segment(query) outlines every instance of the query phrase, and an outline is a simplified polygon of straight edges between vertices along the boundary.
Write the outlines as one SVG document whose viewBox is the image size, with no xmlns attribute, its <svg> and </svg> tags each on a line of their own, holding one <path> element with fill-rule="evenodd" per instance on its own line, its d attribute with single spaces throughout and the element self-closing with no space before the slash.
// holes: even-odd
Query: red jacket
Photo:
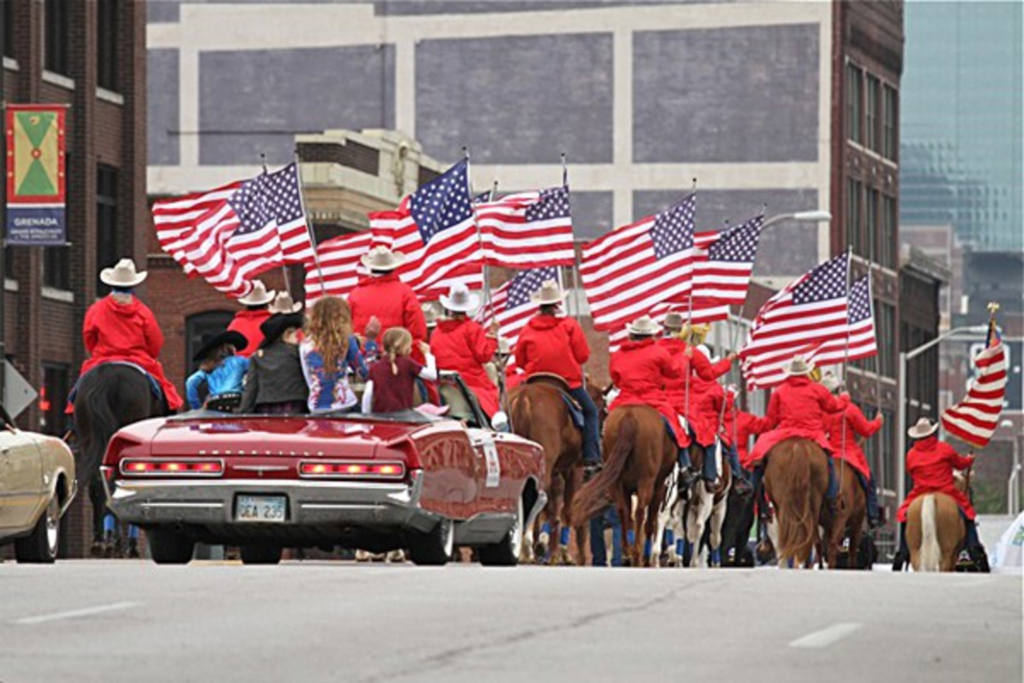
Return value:
<svg viewBox="0 0 1024 683">
<path fill-rule="evenodd" d="M 687 447 L 690 442 L 689 436 L 680 428 L 677 413 L 663 388 L 666 382 L 678 378 L 679 368 L 667 350 L 652 339 L 636 341 L 627 341 L 610 358 L 610 373 L 612 381 L 620 392 L 609 407 L 609 411 L 624 405 L 647 405 L 656 409 L 667 421 L 680 447 Z"/>
<path fill-rule="evenodd" d="M 488 416 L 493 416 L 499 409 L 498 388 L 484 370 L 483 364 L 492 360 L 497 348 L 497 338 L 487 336 L 483 328 L 477 323 L 468 319 L 440 320 L 431 337 L 430 347 L 439 369 L 458 372 L 467 385 L 477 397 L 481 407 Z"/>
<path fill-rule="evenodd" d="M 721 391 L 716 379 L 729 372 L 732 362 L 726 358 L 712 364 L 702 352 L 694 348 L 690 357 L 686 353 L 687 343 L 677 338 L 666 337 L 658 340 L 658 345 L 668 351 L 678 371 L 678 377 L 666 381 L 665 386 L 668 397 L 679 414 L 684 414 L 695 434 L 700 445 L 710 445 L 714 443 L 714 437 L 718 424 L 718 413 L 712 407 L 714 399 L 711 395 L 716 387 Z M 689 410 L 687 414 L 686 379 L 690 374 L 689 387 Z"/>
<path fill-rule="evenodd" d="M 164 342 L 164 336 L 151 310 L 134 296 L 129 304 L 117 304 L 112 296 L 108 296 L 91 305 L 86 314 L 83 327 L 83 340 L 90 357 L 83 362 L 80 371 L 80 376 L 105 361 L 126 361 L 139 365 L 157 380 L 163 389 L 168 406 L 172 410 L 178 410 L 184 403 L 172 383 L 165 377 L 163 369 L 157 358 Z"/>
<path fill-rule="evenodd" d="M 538 314 L 531 319 L 521 331 L 514 352 L 516 366 L 521 367 L 527 376 L 537 373 L 548 373 L 557 375 L 566 380 L 572 390 L 583 387 L 582 366 L 590 358 L 590 349 L 582 329 L 576 320 L 572 318 Z"/>
<path fill-rule="evenodd" d="M 754 464 L 751 460 L 751 453 L 748 447 L 751 437 L 762 434 L 766 429 L 764 419 L 743 411 L 737 411 L 736 424 L 736 436 L 737 442 L 736 446 L 741 466 L 746 469 L 753 469 Z M 732 425 L 729 424 L 729 438 L 732 439 Z"/>
<path fill-rule="evenodd" d="M 788 378 L 772 392 L 765 418 L 765 427 L 770 430 L 759 438 L 750 457 L 751 463 L 756 464 L 778 443 L 786 439 L 793 438 L 813 440 L 827 452 L 832 448 L 825 438 L 823 426 L 826 413 L 841 412 L 848 403 L 848 399 L 835 397 L 824 387 L 805 376 L 796 376 Z"/>
<path fill-rule="evenodd" d="M 965 493 L 956 488 L 952 471 L 965 469 L 973 463 L 973 457 L 962 457 L 949 445 L 941 441 L 934 435 L 916 442 L 907 455 L 907 469 L 913 481 L 913 488 L 898 510 L 897 517 L 900 522 L 906 522 L 907 510 L 915 499 L 927 493 L 940 492 L 953 497 L 969 519 L 974 520 L 976 515 L 968 497 Z"/>
<path fill-rule="evenodd" d="M 877 417 L 869 422 L 857 405 L 850 403 L 843 412 L 826 414 L 824 423 L 833 454 L 844 461 L 867 478 L 871 477 L 870 467 L 857 437 L 869 437 L 876 433 L 882 426 L 881 418 Z M 843 427 L 844 419 L 846 424 L 845 445 L 845 453 L 843 448 L 844 444 Z"/>
<path fill-rule="evenodd" d="M 247 344 L 244 350 L 238 351 L 238 355 L 245 357 L 251 356 L 258 348 L 263 341 L 264 336 L 259 326 L 272 315 L 268 309 L 254 310 L 244 309 L 238 312 L 228 326 L 227 331 L 237 331 L 247 338 Z"/>
<path fill-rule="evenodd" d="M 415 341 L 425 341 L 427 337 L 426 321 L 419 302 L 411 287 L 400 280 L 394 273 L 388 275 L 367 277 L 362 279 L 349 295 L 347 300 L 351 310 L 353 327 L 356 334 L 365 335 L 365 328 L 373 315 L 379 319 L 382 333 L 392 327 L 404 327 L 409 331 Z M 415 346 L 413 357 L 418 359 L 418 351 Z"/>
</svg>

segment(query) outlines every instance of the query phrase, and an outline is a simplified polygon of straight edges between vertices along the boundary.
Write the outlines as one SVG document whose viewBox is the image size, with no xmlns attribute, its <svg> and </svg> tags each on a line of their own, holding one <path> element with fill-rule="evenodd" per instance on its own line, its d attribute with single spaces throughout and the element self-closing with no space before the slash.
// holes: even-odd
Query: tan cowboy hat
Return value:
<svg viewBox="0 0 1024 683">
<path fill-rule="evenodd" d="M 111 287 L 118 288 L 131 288 L 137 286 L 147 278 L 148 272 L 137 272 L 133 260 L 129 259 L 122 259 L 112 268 L 106 268 L 101 270 L 100 277 L 101 282 Z"/>
<path fill-rule="evenodd" d="M 933 422 L 925 417 L 921 417 L 915 425 L 909 429 L 907 433 L 910 438 L 915 439 L 921 439 L 929 436 L 935 433 L 938 429 L 938 424 Z"/>
<path fill-rule="evenodd" d="M 801 355 L 796 355 L 784 370 L 787 377 L 794 376 L 803 376 L 808 375 L 813 371 L 814 367 L 812 363 L 807 362 L 805 358 Z"/>
<path fill-rule="evenodd" d="M 265 284 L 260 280 L 255 280 L 251 291 L 246 296 L 238 298 L 238 303 L 247 306 L 262 306 L 270 303 L 275 300 L 276 290 L 267 290 Z"/>
<path fill-rule="evenodd" d="M 436 328 L 440 317 L 436 308 L 432 303 L 426 303 L 421 306 L 426 323 L 426 327 L 429 329 Z"/>
<path fill-rule="evenodd" d="M 672 311 L 672 312 L 667 313 L 662 324 L 665 329 L 669 331 L 676 332 L 680 331 L 683 327 L 685 323 L 683 316 L 680 313 Z"/>
<path fill-rule="evenodd" d="M 269 309 L 272 314 L 288 314 L 297 313 L 303 309 L 303 302 L 294 302 L 291 295 L 287 292 L 278 292 L 274 300 Z"/>
<path fill-rule="evenodd" d="M 553 280 L 548 280 L 543 282 L 542 286 L 536 291 L 530 295 L 530 299 L 534 304 L 545 305 L 559 304 L 569 295 L 562 290 L 557 281 Z"/>
<path fill-rule="evenodd" d="M 627 326 L 627 330 L 631 335 L 638 336 L 653 336 L 657 334 L 661 331 L 661 326 L 650 317 L 645 315 L 635 320 Z"/>
<path fill-rule="evenodd" d="M 468 313 L 477 309 L 479 305 L 479 296 L 470 292 L 464 283 L 455 283 L 450 288 L 448 295 L 441 295 L 439 299 L 441 306 L 448 311 L 457 312 Z"/>
<path fill-rule="evenodd" d="M 377 246 L 372 248 L 369 252 L 361 257 L 361 263 L 366 267 L 372 271 L 389 271 L 394 270 L 401 266 L 405 260 L 405 255 L 400 252 L 395 252 L 388 248 L 383 246 Z"/>
<path fill-rule="evenodd" d="M 824 373 L 824 374 L 819 381 L 821 385 L 825 387 L 829 392 L 833 392 L 840 387 L 842 383 L 836 375 L 830 371 L 829 371 Z"/>
</svg>

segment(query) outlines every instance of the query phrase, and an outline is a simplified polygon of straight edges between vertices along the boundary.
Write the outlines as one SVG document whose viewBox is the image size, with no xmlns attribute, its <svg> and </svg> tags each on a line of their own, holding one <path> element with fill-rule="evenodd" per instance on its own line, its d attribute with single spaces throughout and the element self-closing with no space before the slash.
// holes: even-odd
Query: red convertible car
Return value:
<svg viewBox="0 0 1024 683">
<path fill-rule="evenodd" d="M 485 565 L 515 565 L 518 559 L 525 528 L 547 502 L 542 486 L 545 465 L 541 446 L 520 437 L 483 428 L 487 421 L 458 375 L 443 375 L 439 383 L 442 400 L 451 410 L 443 419 L 412 411 L 402 413 L 275 416 L 198 412 L 134 423 L 116 433 L 109 443 L 102 470 L 110 507 L 120 519 L 145 528 L 152 556 L 157 563 L 188 563 L 197 542 L 240 546 L 243 563 L 279 562 L 282 547 L 362 548 L 376 553 L 404 547 L 416 564 L 439 565 L 446 563 L 456 546 L 471 546 Z"/>
</svg>

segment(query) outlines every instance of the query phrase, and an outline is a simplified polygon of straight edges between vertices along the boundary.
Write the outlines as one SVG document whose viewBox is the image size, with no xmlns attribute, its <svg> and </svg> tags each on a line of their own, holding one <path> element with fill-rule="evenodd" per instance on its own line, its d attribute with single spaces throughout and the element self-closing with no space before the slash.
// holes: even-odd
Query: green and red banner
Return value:
<svg viewBox="0 0 1024 683">
<path fill-rule="evenodd" d="M 65 245 L 66 241 L 65 203 L 66 199 L 65 154 L 66 143 L 65 134 L 66 107 L 61 105 L 17 105 L 7 104 L 6 109 L 7 202 L 6 241 L 8 245 L 37 246 Z"/>
</svg>

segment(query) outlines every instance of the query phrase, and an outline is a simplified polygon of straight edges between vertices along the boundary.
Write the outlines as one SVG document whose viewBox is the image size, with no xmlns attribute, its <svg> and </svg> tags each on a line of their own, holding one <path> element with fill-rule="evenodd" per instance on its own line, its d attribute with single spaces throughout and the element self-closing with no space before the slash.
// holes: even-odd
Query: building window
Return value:
<svg viewBox="0 0 1024 683">
<path fill-rule="evenodd" d="M 69 256 L 69 248 L 65 246 L 58 246 L 54 247 L 44 247 L 43 272 L 43 284 L 47 287 L 60 290 L 70 290 Z"/>
<path fill-rule="evenodd" d="M 45 43 L 45 68 L 49 71 L 67 76 L 70 76 L 69 59 L 69 26 L 68 9 L 70 5 L 64 0 L 46 0 L 44 9 Z"/>
<path fill-rule="evenodd" d="M 852 64 L 847 64 L 846 91 L 847 106 L 846 117 L 846 124 L 847 136 L 852 142 L 863 143 L 861 118 L 863 110 L 863 71 L 858 67 Z"/>
<path fill-rule="evenodd" d="M 856 252 L 861 253 L 861 244 L 863 241 L 863 235 L 861 203 L 862 187 L 861 182 L 850 179 L 848 183 L 847 211 L 846 220 L 846 230 L 847 244 L 853 247 Z"/>
<path fill-rule="evenodd" d="M 41 426 L 44 433 L 62 437 L 67 431 L 68 425 L 65 410 L 67 404 L 69 389 L 69 368 L 66 364 L 43 363 L 43 385 L 39 393 L 39 407 L 41 415 Z"/>
<path fill-rule="evenodd" d="M 14 37 L 14 31 L 13 27 L 14 21 L 14 0 L 2 0 L 3 16 L 3 56 L 11 58 L 15 58 L 13 45 Z"/>
<path fill-rule="evenodd" d="M 866 80 L 865 104 L 864 139 L 866 147 L 873 151 L 880 151 L 879 141 L 878 120 L 880 101 L 880 82 L 878 78 L 869 75 Z"/>
<path fill-rule="evenodd" d="M 888 159 L 897 160 L 897 125 L 898 91 L 892 87 L 884 86 L 883 91 L 882 124 L 883 130 L 881 155 Z"/>
<path fill-rule="evenodd" d="M 198 369 L 198 364 L 193 363 L 192 359 L 196 352 L 209 340 L 226 329 L 234 317 L 234 313 L 230 311 L 208 311 L 188 317 L 186 324 L 186 345 L 184 362 L 189 374 Z"/>
<path fill-rule="evenodd" d="M 96 262 L 99 269 L 111 267 L 119 260 L 120 253 L 117 237 L 117 204 L 118 170 L 112 167 L 102 165 L 98 166 L 97 184 L 97 213 Z M 97 282 L 97 295 L 104 295 L 109 293 L 109 287 L 101 282 Z"/>
<path fill-rule="evenodd" d="M 112 91 L 119 91 L 118 78 L 118 55 L 119 39 L 118 23 L 120 4 L 119 0 L 98 0 L 97 5 L 98 18 L 97 79 L 99 87 Z"/>
<path fill-rule="evenodd" d="M 879 249 L 878 258 L 881 265 L 888 268 L 896 269 L 897 237 L 897 203 L 894 197 L 883 195 L 881 201 L 881 227 L 879 237 Z"/>
<path fill-rule="evenodd" d="M 875 300 L 876 331 L 878 346 L 878 370 L 881 375 L 895 378 L 896 372 L 896 356 L 897 352 L 896 341 L 896 310 L 894 306 L 880 301 Z"/>
<path fill-rule="evenodd" d="M 877 262 L 878 256 L 876 248 L 878 232 L 879 190 L 868 188 L 865 194 L 865 225 L 862 237 L 862 242 L 859 253 L 873 262 Z"/>
</svg>

